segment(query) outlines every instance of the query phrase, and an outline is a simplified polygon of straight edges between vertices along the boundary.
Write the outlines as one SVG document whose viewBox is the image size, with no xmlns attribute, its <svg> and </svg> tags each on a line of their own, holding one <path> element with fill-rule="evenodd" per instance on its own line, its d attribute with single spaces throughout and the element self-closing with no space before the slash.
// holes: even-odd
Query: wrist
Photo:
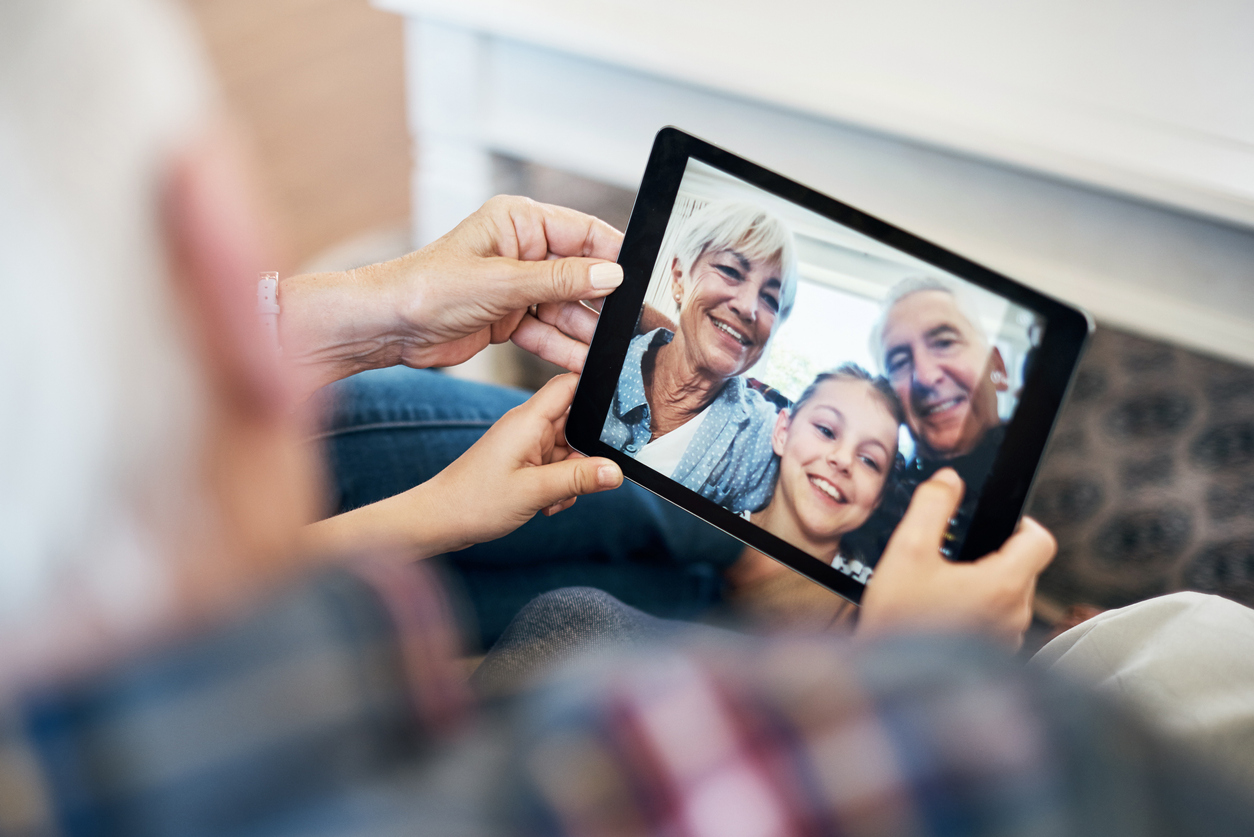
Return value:
<svg viewBox="0 0 1254 837">
<path fill-rule="evenodd" d="M 374 266 L 349 271 L 298 275 L 279 280 L 281 308 L 278 326 L 285 355 L 298 378 L 302 394 L 306 397 L 323 386 L 361 371 L 395 365 L 400 362 L 401 352 L 393 303 Z"/>
<path fill-rule="evenodd" d="M 423 544 L 423 550 L 428 555 L 442 554 L 461 550 L 480 541 L 474 537 L 473 524 L 470 513 L 477 506 L 456 491 L 456 481 L 450 477 L 449 470 L 456 467 L 456 462 L 424 483 L 409 490 L 406 494 L 412 494 L 411 508 L 422 510 L 413 522 L 412 536 L 415 542 Z"/>
</svg>

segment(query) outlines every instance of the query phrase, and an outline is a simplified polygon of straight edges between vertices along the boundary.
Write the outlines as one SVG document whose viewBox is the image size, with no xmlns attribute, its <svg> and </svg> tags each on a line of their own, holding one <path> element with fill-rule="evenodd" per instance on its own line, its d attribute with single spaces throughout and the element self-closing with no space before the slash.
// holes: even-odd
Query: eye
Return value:
<svg viewBox="0 0 1254 837">
<path fill-rule="evenodd" d="M 878 474 L 882 472 L 883 468 L 873 457 L 865 454 L 859 456 L 861 461 L 871 469 L 874 473 Z"/>
<path fill-rule="evenodd" d="M 774 313 L 778 313 L 780 305 L 778 298 L 771 294 L 763 293 L 761 296 L 768 308 Z"/>
<path fill-rule="evenodd" d="M 814 423 L 814 426 L 817 431 L 828 440 L 834 440 L 836 436 L 835 432 L 829 427 L 823 424 Z"/>
<path fill-rule="evenodd" d="M 713 265 L 724 277 L 738 282 L 743 280 L 743 274 L 736 268 L 730 265 L 720 264 Z"/>
<path fill-rule="evenodd" d="M 892 375 L 898 374 L 905 370 L 911 359 L 908 353 L 902 352 L 900 353 L 894 353 L 889 355 L 886 360 L 886 367 L 889 374 Z"/>
</svg>

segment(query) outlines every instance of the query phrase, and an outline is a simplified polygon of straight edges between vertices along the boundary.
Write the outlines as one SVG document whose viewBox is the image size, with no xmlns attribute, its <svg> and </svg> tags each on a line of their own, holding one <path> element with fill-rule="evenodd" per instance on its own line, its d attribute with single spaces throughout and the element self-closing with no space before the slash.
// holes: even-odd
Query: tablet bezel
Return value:
<svg viewBox="0 0 1254 837">
<path fill-rule="evenodd" d="M 1039 462 L 1093 325 L 1088 315 L 923 239 L 671 126 L 657 134 L 617 260 L 624 270 L 624 283 L 605 300 L 566 426 L 568 444 L 584 454 L 607 457 L 619 464 L 626 477 L 857 604 L 865 585 L 601 441 L 600 436 L 639 317 L 658 254 L 689 159 L 695 159 L 999 295 L 1046 318 L 1042 338 L 993 469 L 985 483 L 958 560 L 973 560 L 1000 547 L 1015 529 L 1029 497 Z"/>
</svg>

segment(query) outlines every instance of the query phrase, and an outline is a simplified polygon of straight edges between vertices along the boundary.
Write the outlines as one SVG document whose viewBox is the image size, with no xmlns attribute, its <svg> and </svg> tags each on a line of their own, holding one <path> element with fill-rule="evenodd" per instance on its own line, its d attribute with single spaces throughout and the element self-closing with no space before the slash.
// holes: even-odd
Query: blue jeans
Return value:
<svg viewBox="0 0 1254 837">
<path fill-rule="evenodd" d="M 437 559 L 454 587 L 461 587 L 476 619 L 482 647 L 489 648 L 519 610 L 539 594 L 566 586 L 596 587 L 649 614 L 671 618 L 690 618 L 722 601 L 722 573 L 738 556 L 742 546 L 728 535 L 629 482 L 615 491 L 581 497 L 573 507 L 549 519 L 540 514 L 509 536 Z M 324 436 L 338 511 L 348 510 L 400 493 L 432 477 L 470 447 L 501 414 L 527 399 L 523 391 L 472 383 L 430 371 L 395 368 L 364 373 L 332 385 L 333 403 L 326 418 Z"/>
</svg>

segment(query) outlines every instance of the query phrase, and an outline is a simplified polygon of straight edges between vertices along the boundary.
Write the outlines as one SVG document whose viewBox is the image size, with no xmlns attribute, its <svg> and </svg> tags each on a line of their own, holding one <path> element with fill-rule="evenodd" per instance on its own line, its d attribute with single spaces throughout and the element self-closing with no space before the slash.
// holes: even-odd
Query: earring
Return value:
<svg viewBox="0 0 1254 837">
<path fill-rule="evenodd" d="M 997 370 L 992 371 L 990 376 L 992 381 L 996 386 L 1006 382 L 1007 378 L 1003 373 Z"/>
</svg>

